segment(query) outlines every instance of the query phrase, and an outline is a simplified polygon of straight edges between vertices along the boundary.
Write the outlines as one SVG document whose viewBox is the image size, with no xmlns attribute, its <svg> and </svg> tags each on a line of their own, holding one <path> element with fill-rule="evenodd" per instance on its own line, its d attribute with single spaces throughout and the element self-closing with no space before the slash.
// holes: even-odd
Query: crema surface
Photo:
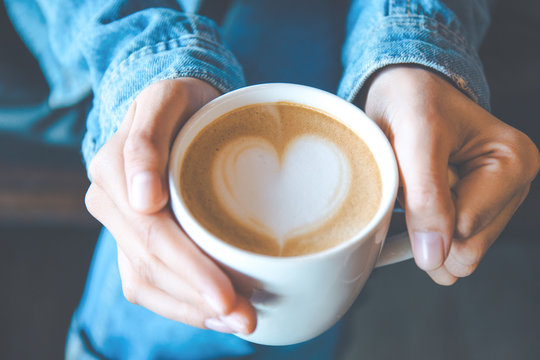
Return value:
<svg viewBox="0 0 540 360">
<path fill-rule="evenodd" d="M 250 105 L 225 114 L 202 130 L 189 146 L 182 161 L 180 183 L 182 196 L 188 208 L 198 222 L 217 237 L 230 244 L 248 251 L 273 256 L 296 256 L 317 252 L 334 246 L 353 237 L 366 225 L 376 212 L 381 198 L 381 182 L 379 170 L 370 150 L 360 138 L 340 122 L 323 112 L 301 105 L 282 102 Z"/>
</svg>

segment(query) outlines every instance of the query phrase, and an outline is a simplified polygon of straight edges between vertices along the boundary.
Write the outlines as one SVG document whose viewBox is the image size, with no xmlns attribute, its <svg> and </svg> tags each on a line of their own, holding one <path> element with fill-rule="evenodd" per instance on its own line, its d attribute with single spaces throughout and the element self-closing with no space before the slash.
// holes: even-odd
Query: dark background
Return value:
<svg viewBox="0 0 540 360">
<path fill-rule="evenodd" d="M 437 286 L 410 261 L 374 271 L 350 316 L 355 322 L 346 335 L 353 339 L 343 353 L 344 359 L 540 359 L 540 182 L 537 178 L 529 196 L 498 241 L 492 247 L 476 272 L 449 288 Z M 0 146 L 0 359 L 62 359 L 64 340 L 71 315 L 80 297 L 99 227 L 84 210 L 83 199 L 87 182 L 78 150 L 46 147 L 2 137 Z M 539 1 L 500 1 L 490 31 L 481 52 L 492 91 L 493 114 L 527 133 L 536 144 L 540 144 L 540 118 L 537 111 L 540 99 L 540 7 Z M 2 17 L 0 21 L 0 35 L 5 34 L 9 26 Z"/>
</svg>

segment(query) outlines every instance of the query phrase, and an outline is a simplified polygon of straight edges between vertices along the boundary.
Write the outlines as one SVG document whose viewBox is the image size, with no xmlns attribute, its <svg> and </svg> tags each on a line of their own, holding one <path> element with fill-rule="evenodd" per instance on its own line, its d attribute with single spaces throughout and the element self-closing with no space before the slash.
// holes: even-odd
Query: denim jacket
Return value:
<svg viewBox="0 0 540 360">
<path fill-rule="evenodd" d="M 5 0 L 5 4 L 13 24 L 39 63 L 51 90 L 49 102 L 53 107 L 70 106 L 93 93 L 93 105 L 87 119 L 87 129 L 82 148 L 86 164 L 117 129 L 131 103 L 139 92 L 150 84 L 159 80 L 189 76 L 204 79 L 223 93 L 245 85 L 241 66 L 223 42 L 216 24 L 207 18 L 196 14 L 200 0 L 96 0 L 76 1 L 54 0 Z M 401 63 L 418 64 L 441 74 L 484 108 L 489 108 L 489 92 L 477 51 L 489 23 L 490 0 L 352 0 L 347 20 L 346 38 L 342 53 L 344 73 L 337 94 L 351 102 L 372 74 L 384 66 Z"/>
</svg>

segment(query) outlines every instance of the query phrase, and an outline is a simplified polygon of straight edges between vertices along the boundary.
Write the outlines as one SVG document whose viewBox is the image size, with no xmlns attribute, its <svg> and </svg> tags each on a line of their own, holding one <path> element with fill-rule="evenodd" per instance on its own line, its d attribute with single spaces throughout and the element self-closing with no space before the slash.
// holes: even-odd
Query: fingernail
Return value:
<svg viewBox="0 0 540 360">
<path fill-rule="evenodd" d="M 148 209 L 152 204 L 153 200 L 153 187 L 160 186 L 159 182 L 159 178 L 152 172 L 141 172 L 133 176 L 131 182 L 130 195 L 130 201 L 131 205 L 134 209 L 143 211 Z"/>
<path fill-rule="evenodd" d="M 444 261 L 445 247 L 442 235 L 438 232 L 414 232 L 413 237 L 412 246 L 415 260 L 418 266 L 424 270 L 432 270 L 438 268 Z"/>
<path fill-rule="evenodd" d="M 226 316 L 221 316 L 219 319 L 226 325 L 232 329 L 233 329 L 235 333 L 248 334 L 246 319 L 238 314 L 231 314 Z"/>
<path fill-rule="evenodd" d="M 224 314 L 226 309 L 222 302 L 218 301 L 215 296 L 213 296 L 206 294 L 202 295 L 206 302 L 216 313 L 220 314 Z"/>
<path fill-rule="evenodd" d="M 232 329 L 223 322 L 221 320 L 214 318 L 207 318 L 204 323 L 205 327 L 211 330 L 212 330 L 224 333 L 234 333 L 234 330 Z"/>
</svg>

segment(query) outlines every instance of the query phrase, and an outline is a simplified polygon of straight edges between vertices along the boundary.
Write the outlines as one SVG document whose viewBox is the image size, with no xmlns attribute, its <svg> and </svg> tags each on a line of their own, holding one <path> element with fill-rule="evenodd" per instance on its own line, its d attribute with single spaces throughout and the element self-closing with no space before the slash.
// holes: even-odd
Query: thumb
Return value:
<svg viewBox="0 0 540 360">
<path fill-rule="evenodd" d="M 127 114 L 132 114 L 131 128 L 124 144 L 124 165 L 130 205 L 134 210 L 145 213 L 151 213 L 159 211 L 168 203 L 168 188 L 166 180 L 166 168 L 168 163 L 169 149 L 174 137 L 180 128 L 191 115 L 206 103 L 219 95 L 218 91 L 212 86 L 204 81 L 192 78 L 181 78 L 183 79 L 165 80 L 152 84 L 139 94 L 133 105 L 135 109 Z"/>
<path fill-rule="evenodd" d="M 123 152 L 126 181 L 129 203 L 134 210 L 144 213 L 153 213 L 159 211 L 168 203 L 168 187 L 166 181 L 166 169 L 168 161 L 170 144 L 180 124 L 184 122 L 191 113 L 188 109 L 190 105 L 188 101 L 188 91 L 185 90 L 183 82 L 163 81 L 152 84 L 140 93 L 132 105 L 133 111 L 127 112 L 131 119 L 124 119 L 131 122 L 129 132 L 125 140 Z"/>
<path fill-rule="evenodd" d="M 402 147 L 397 135 L 395 139 L 395 146 L 399 164 L 404 194 L 406 219 L 410 237 L 413 254 L 417 265 L 422 269 L 427 271 L 439 268 L 444 262 L 449 253 L 455 220 L 455 212 L 450 189 L 448 162 L 448 152 L 443 151 L 444 147 L 434 141 L 434 137 L 426 136 L 420 133 L 414 134 L 409 133 Z"/>
<path fill-rule="evenodd" d="M 135 108 L 134 115 L 129 133 L 125 141 L 123 150 L 124 164 L 129 203 L 134 210 L 144 213 L 153 213 L 162 209 L 168 201 L 168 193 L 165 178 L 166 167 L 168 156 L 168 142 L 164 136 L 164 129 L 157 126 L 157 119 L 161 117 L 160 110 L 152 108 L 152 104 L 148 104 L 142 99 L 138 99 L 132 104 Z M 159 125 L 164 126 L 163 122 Z"/>
</svg>

